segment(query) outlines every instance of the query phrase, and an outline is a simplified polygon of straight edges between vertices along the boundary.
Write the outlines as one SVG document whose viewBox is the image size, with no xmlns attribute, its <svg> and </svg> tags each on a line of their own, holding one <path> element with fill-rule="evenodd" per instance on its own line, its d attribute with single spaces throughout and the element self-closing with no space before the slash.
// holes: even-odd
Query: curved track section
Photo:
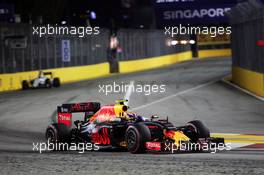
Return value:
<svg viewBox="0 0 264 175">
<path fill-rule="evenodd" d="M 213 133 L 223 133 L 227 135 L 234 134 L 249 134 L 253 137 L 257 134 L 264 134 L 263 125 L 264 121 L 264 103 L 233 88 L 220 81 L 225 76 L 230 74 L 231 60 L 227 58 L 212 58 L 208 59 L 190 61 L 164 68 L 131 74 L 119 75 L 72 84 L 65 85 L 60 88 L 12 92 L 0 95 L 0 169 L 1 174 L 29 174 L 49 174 L 53 173 L 76 174 L 170 174 L 178 173 L 183 174 L 264 174 L 264 153 L 263 149 L 245 149 L 237 149 L 213 154 L 209 153 L 163 154 L 153 154 L 135 155 L 125 152 L 86 152 L 82 154 L 74 152 L 48 152 L 40 154 L 31 150 L 33 142 L 44 142 L 44 134 L 46 127 L 56 114 L 56 106 L 63 103 L 89 101 L 98 101 L 104 104 L 112 103 L 114 100 L 129 96 L 130 100 L 129 105 L 135 111 L 147 117 L 154 114 L 165 117 L 169 116 L 170 120 L 177 125 L 181 125 L 190 120 L 195 119 L 203 120 Z M 99 86 L 118 84 L 131 84 L 132 81 L 134 85 L 165 85 L 167 90 L 163 93 L 154 93 L 150 95 L 134 92 L 127 93 L 119 92 L 106 94 L 100 90 Z M 262 137 L 254 139 L 248 139 L 249 145 L 253 145 L 255 140 L 261 144 Z M 234 141 L 235 138 L 230 138 L 237 145 L 240 141 Z M 241 141 L 245 138 L 240 135 Z"/>
</svg>

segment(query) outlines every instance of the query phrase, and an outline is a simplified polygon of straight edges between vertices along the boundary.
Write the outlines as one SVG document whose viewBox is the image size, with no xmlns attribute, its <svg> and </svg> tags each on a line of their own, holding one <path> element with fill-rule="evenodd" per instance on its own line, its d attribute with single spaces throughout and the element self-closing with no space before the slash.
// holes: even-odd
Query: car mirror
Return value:
<svg viewBox="0 0 264 175">
<path fill-rule="evenodd" d="M 151 121 L 155 120 L 153 119 L 157 119 L 160 118 L 156 115 L 152 115 L 151 117 Z"/>
</svg>

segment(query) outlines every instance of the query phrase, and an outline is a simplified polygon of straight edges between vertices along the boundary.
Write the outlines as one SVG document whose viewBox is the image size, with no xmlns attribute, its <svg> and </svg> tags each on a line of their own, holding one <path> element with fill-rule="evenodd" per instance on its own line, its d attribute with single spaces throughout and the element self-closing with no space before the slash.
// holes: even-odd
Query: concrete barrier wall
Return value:
<svg viewBox="0 0 264 175">
<path fill-rule="evenodd" d="M 175 63 L 184 61 L 192 59 L 192 54 L 193 53 L 190 51 L 185 52 L 176 54 L 168 55 L 157 57 L 150 58 L 137 60 L 129 61 L 120 61 L 119 64 L 120 69 L 120 73 L 126 73 L 140 71 L 145 70 L 152 69 L 173 64 Z"/>
<path fill-rule="evenodd" d="M 232 82 L 249 91 L 259 96 L 260 96 L 264 97 L 264 74 L 262 73 L 256 72 L 242 68 L 238 67 L 233 67 L 232 70 Z"/>
<path fill-rule="evenodd" d="M 67 83 L 80 81 L 90 79 L 96 78 L 110 74 L 109 73 L 109 67 L 108 63 L 102 63 L 98 64 L 85 66 L 69 67 L 65 68 L 49 69 L 43 71 L 51 71 L 54 75 L 54 77 L 59 77 L 61 81 L 62 84 Z M 22 89 L 21 84 L 23 80 L 29 80 L 37 77 L 38 75 L 38 71 L 31 71 L 29 72 L 24 72 L 5 74 L 0 74 L 0 92 L 2 91 L 6 91 L 17 90 Z"/>
<path fill-rule="evenodd" d="M 84 66 L 66 67 L 65 68 L 47 69 L 42 71 L 50 71 L 54 73 L 54 77 L 59 77 L 62 84 L 67 83 L 76 82 L 100 77 L 110 75 L 109 64 L 107 63 L 102 63 L 98 64 Z M 184 61 L 191 60 L 192 58 L 192 53 L 190 50 L 185 52 L 155 57 L 145 59 L 141 59 L 129 61 L 120 61 L 119 63 L 120 73 L 127 73 L 140 71 L 157 68 L 170 65 Z M 38 75 L 38 71 L 31 71 L 27 72 L 23 72 L 4 74 L 0 74 L 0 92 L 6 91 L 17 90 L 22 89 L 21 84 L 23 80 L 28 80 L 36 78 Z M 222 50 L 219 51 L 216 50 L 212 51 L 202 51 L 202 58 L 208 57 L 223 56 L 231 56 L 227 53 L 231 53 L 227 50 L 226 51 Z"/>
<path fill-rule="evenodd" d="M 264 97 L 264 60 L 263 62 L 264 48 L 257 42 L 264 40 L 264 18 L 263 14 L 264 10 L 264 4 L 257 0 L 251 0 L 239 4 L 226 14 L 230 19 L 230 21 L 232 28 L 231 47 L 232 45 L 232 66 L 233 64 L 232 73 L 232 81 L 239 86 L 257 95 Z"/>
<path fill-rule="evenodd" d="M 226 56 L 230 56 L 232 55 L 231 50 L 232 49 L 212 49 L 210 50 L 199 50 L 198 53 L 198 57 L 201 58 L 215 57 Z"/>
</svg>

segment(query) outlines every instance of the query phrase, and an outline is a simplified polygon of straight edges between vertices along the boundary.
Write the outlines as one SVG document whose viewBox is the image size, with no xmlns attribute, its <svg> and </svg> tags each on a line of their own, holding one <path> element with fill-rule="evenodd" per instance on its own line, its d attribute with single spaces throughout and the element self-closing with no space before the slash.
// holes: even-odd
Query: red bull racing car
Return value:
<svg viewBox="0 0 264 175">
<path fill-rule="evenodd" d="M 101 148 L 119 148 L 127 150 L 132 153 L 142 153 L 150 151 L 157 151 L 161 152 L 174 151 L 202 151 L 210 149 L 214 149 L 220 146 L 225 147 L 223 138 L 211 138 L 209 130 L 200 120 L 189 121 L 186 125 L 176 127 L 166 119 L 160 119 L 156 116 L 153 116 L 147 119 L 134 113 L 128 112 L 128 106 L 125 105 L 125 101 L 121 100 L 115 104 L 102 106 L 97 102 L 92 102 L 69 104 L 63 104 L 57 108 L 57 121 L 48 126 L 46 132 L 46 140 L 53 143 L 90 143 L 98 145 Z M 76 120 L 73 127 L 72 125 L 72 113 L 84 112 L 84 116 L 83 121 Z"/>
</svg>

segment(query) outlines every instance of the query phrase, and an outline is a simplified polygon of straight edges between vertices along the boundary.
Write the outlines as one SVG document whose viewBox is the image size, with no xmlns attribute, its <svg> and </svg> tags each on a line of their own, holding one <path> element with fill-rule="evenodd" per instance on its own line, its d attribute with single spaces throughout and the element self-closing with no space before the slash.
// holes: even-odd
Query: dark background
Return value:
<svg viewBox="0 0 264 175">
<path fill-rule="evenodd" d="M 201 19 L 197 21 L 197 19 L 184 19 L 180 21 L 164 21 L 162 15 L 164 11 L 169 10 L 199 9 L 207 7 L 208 8 L 221 8 L 227 6 L 232 7 L 239 2 L 243 2 L 246 0 L 192 0 L 185 2 L 173 2 L 157 3 L 157 1 L 163 1 L 161 0 L 0 0 L 0 11 L 3 6 L 8 5 L 10 16 L 5 14 L 5 20 L 2 19 L 4 15 L 0 13 L 0 22 L 6 21 L 13 22 L 14 20 L 12 14 L 19 14 L 22 23 L 45 24 L 62 24 L 80 26 L 90 25 L 93 26 L 99 26 L 103 28 L 108 28 L 112 30 L 117 30 L 121 28 L 141 28 L 150 29 L 161 28 L 166 25 L 177 22 L 194 24 L 198 22 L 198 25 L 222 24 L 227 22 L 226 18 Z M 96 17 L 95 19 L 91 17 L 91 13 L 95 13 Z"/>
<path fill-rule="evenodd" d="M 21 15 L 22 22 L 26 23 L 31 19 L 33 23 L 37 23 L 39 21 L 39 17 L 42 15 L 43 23 L 55 24 L 61 21 L 67 21 L 67 24 L 74 25 L 86 25 L 86 19 L 90 17 L 90 12 L 92 11 L 96 13 L 96 19 L 90 19 L 91 25 L 97 25 L 108 28 L 113 27 L 138 28 L 150 28 L 153 23 L 152 16 L 151 0 L 27 0 L 23 1 L 19 0 L 1 0 L 0 3 L 13 4 L 15 7 L 15 13 Z"/>
</svg>

